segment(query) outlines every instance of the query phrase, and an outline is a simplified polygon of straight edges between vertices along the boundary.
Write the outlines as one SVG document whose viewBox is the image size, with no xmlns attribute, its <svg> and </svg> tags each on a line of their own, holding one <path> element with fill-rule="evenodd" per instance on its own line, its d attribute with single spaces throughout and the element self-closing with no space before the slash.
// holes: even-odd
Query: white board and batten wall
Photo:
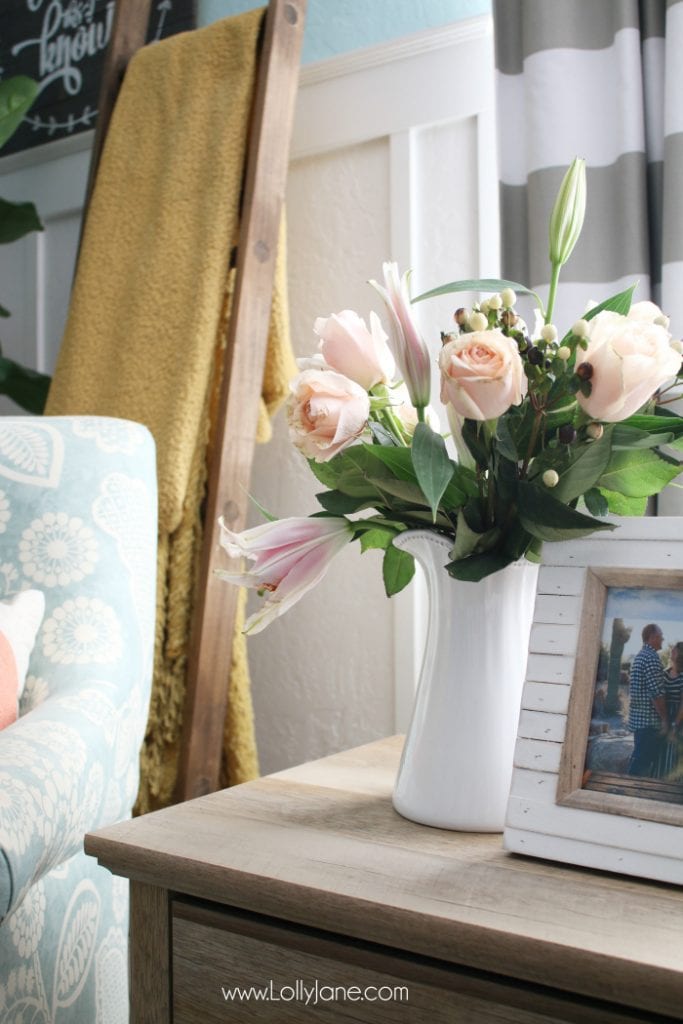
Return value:
<svg viewBox="0 0 683 1024">
<path fill-rule="evenodd" d="M 381 302 L 366 282 L 381 275 L 382 261 L 392 258 L 413 271 L 413 293 L 459 278 L 498 273 L 497 180 L 495 150 L 492 23 L 484 15 L 308 65 L 302 71 L 293 138 L 287 199 L 290 309 L 296 355 L 309 355 L 318 343 L 311 328 L 315 318 L 350 307 L 366 318 L 371 308 L 381 313 Z M 379 553 L 360 554 L 356 544 L 341 553 L 325 580 L 290 612 L 250 642 L 250 659 L 262 771 L 268 772 L 381 737 L 406 727 L 418 669 L 426 613 L 424 592 L 417 586 L 389 602 L 383 594 Z M 46 231 L 0 249 L 1 300 L 13 315 L 1 325 L 5 353 L 49 373 L 54 366 L 66 314 L 92 135 L 87 133 L 0 159 L 0 194 L 8 199 L 35 201 Z M 279 517 L 314 512 L 316 484 L 302 457 L 289 446 L 282 412 L 275 420 L 273 442 L 257 450 L 252 489 L 259 501 Z M 453 308 L 464 300 L 448 298 L 420 306 L 419 315 L 436 360 L 439 330 L 448 328 Z M 9 402 L 0 400 L 2 412 L 15 411 Z"/>
</svg>

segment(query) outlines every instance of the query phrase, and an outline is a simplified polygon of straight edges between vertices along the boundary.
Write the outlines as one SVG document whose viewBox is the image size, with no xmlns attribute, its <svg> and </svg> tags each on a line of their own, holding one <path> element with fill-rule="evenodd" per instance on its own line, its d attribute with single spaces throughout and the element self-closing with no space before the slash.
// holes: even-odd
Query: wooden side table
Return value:
<svg viewBox="0 0 683 1024">
<path fill-rule="evenodd" d="M 609 1024 L 683 1019 L 683 892 L 674 887 L 519 857 L 503 852 L 499 836 L 450 833 L 412 824 L 393 812 L 390 797 L 402 740 L 397 736 L 107 828 L 86 837 L 86 850 L 113 871 L 131 879 L 131 995 L 133 1024 L 259 1022 L 335 1021 L 449 1024 Z"/>
</svg>

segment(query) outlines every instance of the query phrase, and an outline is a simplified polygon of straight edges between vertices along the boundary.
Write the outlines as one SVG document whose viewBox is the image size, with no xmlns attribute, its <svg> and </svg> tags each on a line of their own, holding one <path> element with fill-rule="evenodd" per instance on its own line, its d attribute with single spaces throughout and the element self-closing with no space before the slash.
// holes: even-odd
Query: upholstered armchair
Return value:
<svg viewBox="0 0 683 1024">
<path fill-rule="evenodd" d="M 138 789 L 138 756 L 147 717 L 153 656 L 157 515 L 154 442 L 146 428 L 128 421 L 95 417 L 0 417 L 0 601 L 28 587 L 44 592 L 47 607 L 31 657 L 18 720 L 0 732 L 0 1023 L 119 1024 L 128 1018 L 127 975 L 127 885 L 82 853 L 83 833 L 129 816 Z"/>
</svg>

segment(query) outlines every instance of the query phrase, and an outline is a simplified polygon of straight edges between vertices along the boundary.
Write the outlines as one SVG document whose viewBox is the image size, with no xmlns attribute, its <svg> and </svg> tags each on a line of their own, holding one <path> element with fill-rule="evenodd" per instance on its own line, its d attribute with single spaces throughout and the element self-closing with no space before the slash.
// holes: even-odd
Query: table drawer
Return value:
<svg viewBox="0 0 683 1024">
<path fill-rule="evenodd" d="M 519 1024 L 615 1024 L 646 1019 L 609 1007 L 530 985 L 361 942 L 187 900 L 172 901 L 172 992 L 174 1024 L 251 1024 L 349 1021 L 358 1024 Z"/>
</svg>

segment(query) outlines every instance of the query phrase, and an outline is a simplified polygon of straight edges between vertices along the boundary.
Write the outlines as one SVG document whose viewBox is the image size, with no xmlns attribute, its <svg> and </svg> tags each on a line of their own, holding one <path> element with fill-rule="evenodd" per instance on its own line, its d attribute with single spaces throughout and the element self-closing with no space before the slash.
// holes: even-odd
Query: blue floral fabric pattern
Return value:
<svg viewBox="0 0 683 1024">
<path fill-rule="evenodd" d="M 157 521 L 155 449 L 151 434 L 140 424 L 100 417 L 4 417 L 0 419 L 0 600 L 30 587 L 44 591 L 47 608 L 29 664 L 29 672 L 17 722 L 0 732 L 0 1024 L 125 1024 L 128 1018 L 127 975 L 128 883 L 114 877 L 82 853 L 83 833 L 130 816 L 138 786 L 138 757 L 147 719 L 153 660 Z"/>
</svg>

